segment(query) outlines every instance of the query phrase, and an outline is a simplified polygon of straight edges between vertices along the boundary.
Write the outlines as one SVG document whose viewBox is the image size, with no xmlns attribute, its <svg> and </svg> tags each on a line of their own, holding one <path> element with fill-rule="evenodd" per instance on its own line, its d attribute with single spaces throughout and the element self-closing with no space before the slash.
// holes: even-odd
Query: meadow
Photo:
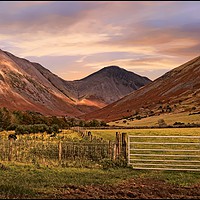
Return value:
<svg viewBox="0 0 200 200">
<path fill-rule="evenodd" d="M 69 167 L 65 168 L 61 167 L 43 166 L 35 166 L 30 164 L 26 164 L 11 162 L 3 162 L 3 166 L 0 170 L 0 186 L 1 190 L 0 195 L 1 198 L 8 198 L 27 199 L 31 198 L 35 199 L 56 198 L 66 198 L 70 199 L 77 198 L 105 198 L 109 199 L 123 197 L 132 199 L 131 196 L 125 196 L 126 194 L 131 195 L 132 190 L 137 191 L 137 187 L 141 188 L 136 197 L 136 198 L 140 197 L 142 190 L 149 181 L 152 185 L 147 189 L 151 189 L 151 193 L 148 191 L 146 198 L 151 198 L 150 194 L 154 192 L 158 193 L 158 189 L 159 185 L 166 188 L 163 192 L 169 195 L 164 196 L 170 198 L 171 194 L 178 196 L 184 195 L 183 191 L 184 189 L 190 192 L 190 199 L 193 195 L 197 198 L 200 193 L 196 194 L 196 191 L 199 187 L 200 174 L 196 172 L 182 172 L 160 171 L 153 170 L 149 171 L 145 170 L 134 170 L 130 168 L 113 168 L 105 170 L 97 168 L 81 168 Z M 124 186 L 121 190 L 124 194 L 112 196 L 113 194 L 122 183 Z M 181 188 L 181 194 L 175 190 L 176 194 L 173 194 L 173 188 Z M 136 185 L 132 188 L 129 188 L 129 185 L 134 183 Z M 107 191 L 112 186 L 112 190 Z M 142 179 L 144 183 L 140 184 Z M 168 185 L 171 186 L 169 191 Z M 129 191 L 125 191 L 127 187 Z M 89 194 L 86 197 L 85 193 Z M 159 198 L 158 194 L 155 197 Z"/>
<path fill-rule="evenodd" d="M 101 137 L 107 140 L 111 140 L 114 141 L 115 139 L 116 132 L 120 132 L 120 133 L 124 132 L 130 135 L 150 135 L 154 136 L 171 135 L 179 135 L 195 136 L 199 136 L 200 134 L 200 128 L 167 128 L 149 129 L 129 129 L 123 128 L 125 129 L 94 129 L 87 129 L 95 136 Z"/>
<path fill-rule="evenodd" d="M 128 127 L 139 126 L 158 126 L 158 120 L 163 119 L 167 125 L 172 125 L 176 122 L 179 122 L 187 124 L 190 123 L 200 123 L 200 119 L 199 115 L 190 115 L 190 113 L 189 112 L 183 113 L 167 113 L 160 115 L 153 116 L 140 119 L 141 120 L 135 120 L 123 119 L 108 123 L 111 126 L 115 125 L 116 126 L 124 126 Z"/>
<path fill-rule="evenodd" d="M 0 161 L 0 190 L 1 188 L 0 198 L 17 198 L 22 199 L 33 198 L 37 199 L 54 198 L 131 198 L 157 198 L 166 197 L 164 198 L 182 197 L 199 198 L 200 172 L 184 171 L 152 170 L 136 170 L 129 166 L 125 166 L 120 163 L 115 165 L 111 165 L 112 160 L 107 158 L 87 159 L 79 159 L 75 157 L 67 162 L 58 163 L 58 145 L 60 140 L 74 142 L 89 143 L 91 138 L 83 138 L 80 133 L 73 130 L 64 130 L 55 137 L 51 137 L 47 134 L 40 134 L 18 135 L 19 140 L 26 141 L 24 144 L 27 151 L 32 145 L 41 144 L 37 147 L 56 147 L 56 158 L 49 159 L 54 153 L 48 148 L 49 153 L 47 157 L 42 157 L 42 153 L 40 150 L 41 159 L 37 161 L 28 158 L 21 161 L 15 160 L 9 161 L 5 159 Z M 84 132 L 91 132 L 95 145 L 102 141 L 110 141 L 114 143 L 116 138 L 116 132 L 120 133 L 124 132 L 131 135 L 177 135 L 183 135 L 200 136 L 200 128 L 174 128 L 170 129 L 113 129 L 109 130 L 101 129 L 85 129 Z M 1 133 L 1 141 L 6 141 L 7 135 L 14 132 L 5 131 Z M 159 185 L 166 188 L 163 194 L 157 188 Z M 143 194 L 148 193 L 144 196 L 140 196 L 143 189 Z M 178 189 L 173 193 L 173 188 Z M 103 167 L 107 163 L 107 168 Z M 136 193 L 132 192 L 133 188 Z M 121 188 L 119 192 L 117 188 Z"/>
</svg>

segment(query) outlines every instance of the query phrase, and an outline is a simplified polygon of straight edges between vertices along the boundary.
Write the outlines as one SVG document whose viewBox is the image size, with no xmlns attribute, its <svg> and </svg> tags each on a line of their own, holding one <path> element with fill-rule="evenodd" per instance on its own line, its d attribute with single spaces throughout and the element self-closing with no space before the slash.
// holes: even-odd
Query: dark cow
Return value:
<svg viewBox="0 0 200 200">
<path fill-rule="evenodd" d="M 8 138 L 9 140 L 13 139 L 16 140 L 17 138 L 18 137 L 14 134 L 9 134 Z"/>
</svg>

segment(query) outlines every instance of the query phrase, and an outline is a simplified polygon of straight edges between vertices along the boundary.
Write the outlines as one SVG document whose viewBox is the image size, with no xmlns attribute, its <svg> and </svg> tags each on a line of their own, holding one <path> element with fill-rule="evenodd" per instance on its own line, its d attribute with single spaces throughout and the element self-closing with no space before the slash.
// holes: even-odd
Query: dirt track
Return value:
<svg viewBox="0 0 200 200">
<path fill-rule="evenodd" d="M 172 185 L 160 180 L 144 179 L 131 179 L 122 183 L 117 186 L 110 186 L 112 185 L 106 186 L 98 185 L 88 186 L 82 186 L 66 185 L 61 188 L 56 188 L 63 192 L 55 195 L 47 198 L 54 198 L 77 199 L 200 199 L 200 184 L 188 187 L 184 187 Z"/>
</svg>

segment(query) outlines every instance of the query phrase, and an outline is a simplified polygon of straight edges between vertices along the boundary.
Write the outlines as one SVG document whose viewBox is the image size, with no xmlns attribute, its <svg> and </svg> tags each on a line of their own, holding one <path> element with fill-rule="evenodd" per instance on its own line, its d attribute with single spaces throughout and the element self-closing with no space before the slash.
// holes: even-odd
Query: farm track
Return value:
<svg viewBox="0 0 200 200">
<path fill-rule="evenodd" d="M 200 183 L 196 185 L 190 186 L 180 186 L 169 184 L 162 180 L 148 179 L 144 178 L 136 179 L 130 179 L 119 184 L 115 186 L 109 185 L 92 185 L 82 186 L 70 185 L 66 185 L 60 188 L 56 188 L 58 192 L 57 194 L 50 194 L 52 195 L 41 193 L 41 199 L 43 196 L 45 200 L 46 198 L 63 199 L 200 199 Z"/>
</svg>

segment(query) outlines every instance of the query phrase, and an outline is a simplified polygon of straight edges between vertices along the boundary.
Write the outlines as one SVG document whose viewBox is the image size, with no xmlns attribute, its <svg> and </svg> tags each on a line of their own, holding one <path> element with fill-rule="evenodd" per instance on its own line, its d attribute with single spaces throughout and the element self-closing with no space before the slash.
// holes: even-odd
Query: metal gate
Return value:
<svg viewBox="0 0 200 200">
<path fill-rule="evenodd" d="M 145 169 L 168 170 L 174 170 L 195 171 L 200 171 L 200 136 L 146 136 L 136 135 L 138 136 L 128 135 L 128 164 L 132 166 L 135 169 Z"/>
</svg>

